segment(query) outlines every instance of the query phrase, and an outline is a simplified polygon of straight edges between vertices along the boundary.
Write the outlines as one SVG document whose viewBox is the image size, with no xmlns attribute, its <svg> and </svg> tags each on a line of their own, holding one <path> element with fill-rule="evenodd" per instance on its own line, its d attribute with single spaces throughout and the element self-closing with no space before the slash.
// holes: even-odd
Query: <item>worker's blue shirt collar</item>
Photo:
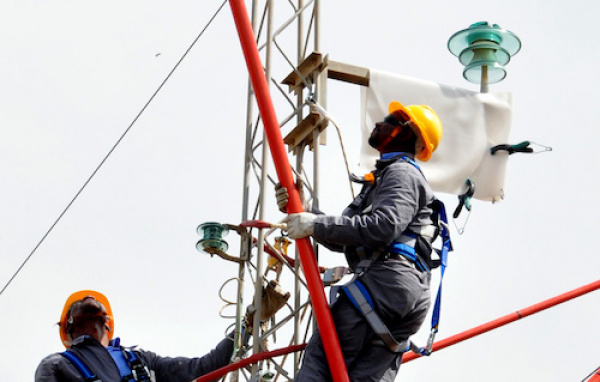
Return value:
<svg viewBox="0 0 600 382">
<path fill-rule="evenodd" d="M 383 170 L 387 166 L 400 160 L 405 160 L 414 165 L 420 172 L 420 167 L 416 163 L 414 159 L 414 154 L 406 152 L 390 152 L 388 153 L 382 153 L 380 159 L 376 162 L 375 166 L 377 171 Z"/>
<path fill-rule="evenodd" d="M 406 152 L 390 152 L 388 153 L 382 153 L 380 159 L 385 160 L 393 159 L 397 157 L 406 157 L 410 159 L 414 159 L 414 154 Z"/>
</svg>

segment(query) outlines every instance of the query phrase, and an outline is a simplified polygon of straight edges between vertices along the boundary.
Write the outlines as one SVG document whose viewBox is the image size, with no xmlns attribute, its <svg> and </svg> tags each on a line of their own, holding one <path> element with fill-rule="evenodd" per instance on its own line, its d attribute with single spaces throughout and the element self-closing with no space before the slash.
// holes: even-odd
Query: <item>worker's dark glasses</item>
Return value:
<svg viewBox="0 0 600 382">
<path fill-rule="evenodd" d="M 403 113 L 399 112 L 400 111 L 396 111 L 393 113 L 388 115 L 384 118 L 383 122 L 395 126 L 402 126 L 411 119 Z M 403 117 L 400 119 L 397 116 Z"/>
</svg>

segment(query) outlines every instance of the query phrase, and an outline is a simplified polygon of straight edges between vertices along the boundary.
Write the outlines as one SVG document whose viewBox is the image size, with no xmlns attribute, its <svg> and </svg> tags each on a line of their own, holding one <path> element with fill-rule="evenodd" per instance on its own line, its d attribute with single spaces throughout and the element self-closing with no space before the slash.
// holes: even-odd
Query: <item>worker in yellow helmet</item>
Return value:
<svg viewBox="0 0 600 382">
<path fill-rule="evenodd" d="M 350 282 L 332 286 L 331 311 L 348 372 L 350 381 L 394 381 L 404 353 L 410 347 L 409 336 L 417 332 L 423 323 L 430 305 L 430 269 L 436 265 L 432 255 L 432 243 L 439 231 L 436 199 L 416 160 L 428 161 L 440 143 L 442 136 L 442 125 L 434 110 L 424 105 L 405 106 L 395 101 L 390 103 L 387 116 L 380 122 L 376 123 L 367 142 L 381 153 L 373 172 L 361 179 L 364 184 L 360 193 L 340 216 L 326 215 L 317 211 L 291 214 L 286 218 L 288 234 L 293 239 L 311 236 L 319 243 L 332 250 L 344 253 L 353 276 Z M 331 377 L 320 334 L 316 332 L 307 346 L 302 366 L 295 381 L 330 381 Z M 278 205 L 284 212 L 287 206 L 287 189 L 280 187 L 276 191 Z"/>
<path fill-rule="evenodd" d="M 52 354 L 44 358 L 36 370 L 35 382 L 124 381 L 122 382 L 141 381 L 174 382 L 189 381 L 228 364 L 233 351 L 233 341 L 226 337 L 208 354 L 199 358 L 187 358 L 183 357 L 169 358 L 159 356 L 153 352 L 122 347 L 119 338 L 114 338 L 114 322 L 111 308 L 108 300 L 100 291 L 84 290 L 72 294 L 66 301 L 59 321 L 59 332 L 63 345 L 68 349 L 64 352 Z"/>
<path fill-rule="evenodd" d="M 389 114 L 383 122 L 377 123 L 373 131 L 369 140 L 369 144 L 380 152 L 385 153 L 393 152 L 407 147 L 399 147 L 408 145 L 412 146 L 412 141 L 410 136 L 414 136 L 415 141 L 414 145 L 414 154 L 416 158 L 422 161 L 428 161 L 439 145 L 442 137 L 443 131 L 442 124 L 434 110 L 430 107 L 425 105 L 420 105 L 404 106 L 400 102 L 392 101 L 388 108 Z M 402 132 L 408 136 L 394 140 L 395 137 Z"/>
</svg>

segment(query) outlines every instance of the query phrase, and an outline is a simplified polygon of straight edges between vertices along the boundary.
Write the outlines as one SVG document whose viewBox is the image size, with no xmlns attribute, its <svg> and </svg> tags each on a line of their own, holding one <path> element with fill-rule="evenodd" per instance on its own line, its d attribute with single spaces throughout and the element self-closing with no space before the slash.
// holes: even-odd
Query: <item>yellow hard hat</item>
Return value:
<svg viewBox="0 0 600 382">
<path fill-rule="evenodd" d="M 108 299 L 102 293 L 91 290 L 84 290 L 73 293 L 68 298 L 64 306 L 60 317 L 59 328 L 60 337 L 64 346 L 68 348 L 71 342 L 68 338 L 66 330 L 67 326 L 67 321 L 69 318 L 70 309 L 74 302 L 80 301 L 87 297 L 92 297 L 97 301 L 103 305 L 106 310 L 107 322 L 106 321 L 107 329 L 107 334 L 110 341 L 113 337 L 114 329 L 114 322 L 110 305 Z"/>
<path fill-rule="evenodd" d="M 417 128 L 415 132 L 422 139 L 422 150 L 416 153 L 416 158 L 425 161 L 429 160 L 432 154 L 438 146 L 442 138 L 443 132 L 441 121 L 433 109 L 425 105 L 413 105 L 405 106 L 396 101 L 392 101 L 389 105 L 388 110 L 389 114 L 399 111 L 406 114 Z"/>
</svg>

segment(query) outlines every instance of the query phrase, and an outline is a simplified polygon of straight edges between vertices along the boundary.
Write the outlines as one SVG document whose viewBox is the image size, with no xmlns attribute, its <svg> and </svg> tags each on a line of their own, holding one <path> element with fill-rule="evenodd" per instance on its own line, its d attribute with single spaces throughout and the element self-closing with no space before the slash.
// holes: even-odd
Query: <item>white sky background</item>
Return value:
<svg viewBox="0 0 600 382">
<path fill-rule="evenodd" d="M 245 135 L 247 73 L 228 4 L 108 161 L 0 299 L 0 328 L 4 350 L 0 362 L 0 381 L 31 381 L 37 364 L 46 354 L 62 350 L 55 325 L 65 300 L 72 291 L 89 288 L 103 291 L 110 299 L 116 318 L 116 334 L 128 345 L 136 344 L 164 355 L 203 355 L 217 343 L 229 322 L 219 318 L 218 287 L 237 272 L 237 266 L 195 251 L 197 225 L 210 220 L 238 224 L 241 218 L 243 154 Z M 513 144 L 526 139 L 553 147 L 552 153 L 510 157 L 504 201 L 495 205 L 476 201 L 464 236 L 453 230 L 455 247 L 445 279 L 440 339 L 597 280 L 598 195 L 597 114 L 598 57 L 591 34 L 600 6 L 594 1 L 473 1 L 330 1 L 322 1 L 322 50 L 334 60 L 478 90 L 462 78 L 462 66 L 445 46 L 451 34 L 483 19 L 517 33 L 524 46 L 508 65 L 508 79 L 490 88 L 514 93 Z M 102 159 L 220 5 L 221 1 L 57 1 L 0 1 L 0 284 L 5 284 Z M 599 296 L 596 292 L 402 366 L 398 380 L 441 381 L 580 381 L 600 364 L 597 323 Z M 359 131 L 358 88 L 329 81 L 328 110 L 344 129 L 349 148 L 359 146 L 350 133 Z M 321 209 L 337 214 L 350 199 L 349 192 L 328 173 L 323 180 Z M 344 167 L 333 129 L 322 155 L 335 169 Z M 283 217 L 273 206 L 268 219 L 275 222 Z M 328 255 L 327 261 L 343 265 L 342 256 Z M 451 212 L 456 198 L 444 197 Z M 357 149 L 348 153 L 354 165 L 358 157 Z M 279 82 L 289 69 L 273 74 Z M 425 343 L 424 331 L 415 340 Z M 231 233 L 228 242 L 238 242 Z"/>
</svg>

